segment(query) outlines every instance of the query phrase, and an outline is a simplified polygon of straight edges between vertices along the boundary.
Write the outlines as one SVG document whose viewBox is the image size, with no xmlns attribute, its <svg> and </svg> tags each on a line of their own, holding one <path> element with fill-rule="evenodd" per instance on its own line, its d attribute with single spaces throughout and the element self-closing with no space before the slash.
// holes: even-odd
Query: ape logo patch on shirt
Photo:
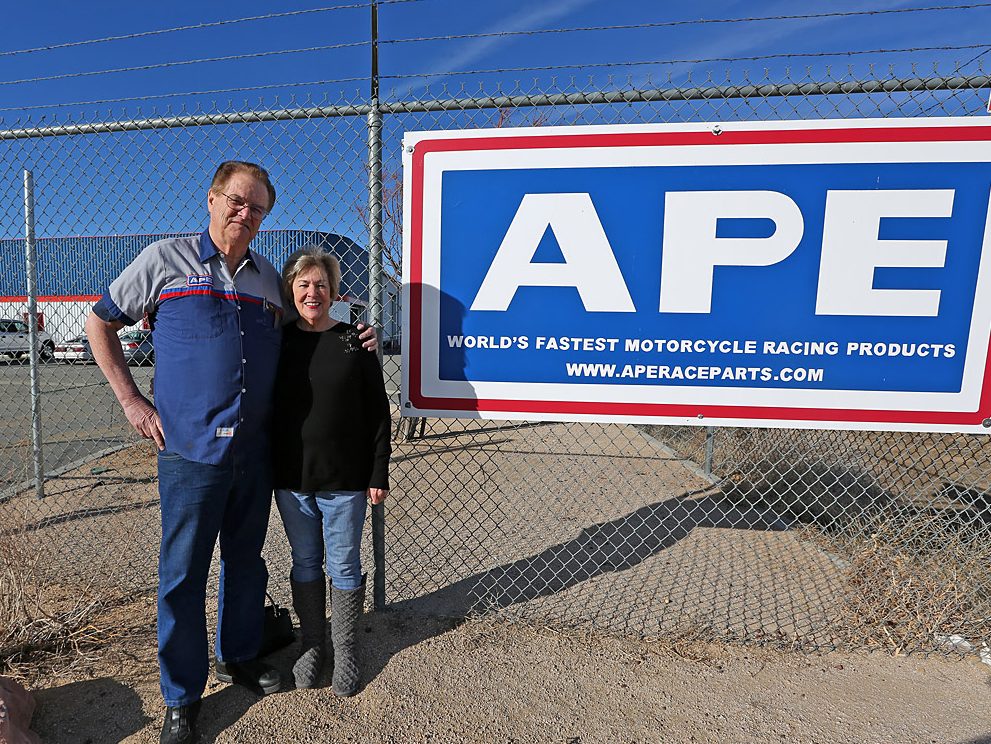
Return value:
<svg viewBox="0 0 991 744">
<path fill-rule="evenodd" d="M 187 280 L 186 287 L 212 287 L 213 279 L 211 275 L 199 275 L 193 274 L 191 275 L 187 275 Z"/>
</svg>

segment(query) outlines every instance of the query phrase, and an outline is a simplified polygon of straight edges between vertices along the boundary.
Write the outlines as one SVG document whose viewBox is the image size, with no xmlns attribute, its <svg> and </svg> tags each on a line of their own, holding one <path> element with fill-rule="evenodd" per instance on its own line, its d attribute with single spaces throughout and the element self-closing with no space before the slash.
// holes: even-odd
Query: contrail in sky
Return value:
<svg viewBox="0 0 991 744">
<path fill-rule="evenodd" d="M 505 18 L 485 29 L 482 33 L 496 33 L 502 31 L 523 31 L 532 30 L 566 16 L 590 4 L 596 0 L 564 0 L 556 3 L 547 3 L 536 9 L 527 8 Z M 483 58 L 496 48 L 515 40 L 513 37 L 492 37 L 471 40 L 458 52 L 445 58 L 443 64 L 444 69 L 436 72 L 440 73 L 450 70 L 466 69 L 478 60 Z M 410 81 L 410 90 L 418 90 L 425 88 L 439 77 L 440 76 L 427 76 Z"/>
</svg>

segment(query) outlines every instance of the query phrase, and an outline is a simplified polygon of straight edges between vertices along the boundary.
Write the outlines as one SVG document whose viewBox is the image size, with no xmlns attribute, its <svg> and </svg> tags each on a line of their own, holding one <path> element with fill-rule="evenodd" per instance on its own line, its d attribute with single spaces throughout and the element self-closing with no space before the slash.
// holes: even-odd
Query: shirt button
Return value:
<svg viewBox="0 0 991 744">
<path fill-rule="evenodd" d="M 242 393 L 246 393 L 246 388 L 242 388 L 241 391 Z"/>
<path fill-rule="evenodd" d="M 239 310 L 241 310 L 241 305 L 239 304 L 235 307 Z"/>
<path fill-rule="evenodd" d="M 242 358 L 242 364 L 245 364 L 246 363 L 246 359 L 244 358 Z"/>
<path fill-rule="evenodd" d="M 244 336 L 242 335 L 244 335 L 244 331 L 242 331 L 244 330 L 240 331 L 240 335 Z"/>
</svg>

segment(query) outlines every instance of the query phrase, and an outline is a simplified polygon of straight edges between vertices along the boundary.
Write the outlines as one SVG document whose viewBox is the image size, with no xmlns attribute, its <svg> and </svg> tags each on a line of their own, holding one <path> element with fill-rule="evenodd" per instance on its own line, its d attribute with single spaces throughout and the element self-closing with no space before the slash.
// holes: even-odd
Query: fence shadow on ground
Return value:
<svg viewBox="0 0 991 744">
<path fill-rule="evenodd" d="M 737 480 L 723 480 L 723 490 L 731 503 L 772 509 L 794 521 L 816 525 L 824 529 L 835 529 L 851 521 L 877 517 L 891 508 L 894 498 L 881 489 L 870 473 L 851 468 L 842 469 L 815 462 L 784 463 L 769 460 L 750 464 Z"/>
<path fill-rule="evenodd" d="M 984 647 L 989 643 L 987 563 L 991 541 L 991 500 L 986 489 L 949 480 L 944 473 L 935 473 L 906 492 L 894 478 L 884 482 L 870 468 L 840 467 L 823 462 L 776 458 L 748 462 L 721 483 L 727 501 L 741 508 L 770 509 L 792 524 L 810 527 L 809 537 L 842 571 L 849 592 L 829 619 L 833 645 L 889 650 L 947 651 L 946 638 L 963 637 L 972 648 Z"/>
<path fill-rule="evenodd" d="M 450 607 L 457 612 L 472 613 L 502 609 L 541 597 L 559 593 L 605 573 L 622 571 L 633 567 L 669 548 L 685 538 L 697 527 L 768 531 L 784 531 L 790 526 L 771 510 L 754 507 L 737 507 L 727 502 L 722 492 L 702 489 L 641 507 L 620 518 L 585 528 L 573 539 L 552 546 L 535 555 L 475 575 L 448 588 L 451 595 L 436 598 L 442 608 Z"/>
<path fill-rule="evenodd" d="M 788 554 L 793 562 L 800 554 L 811 556 L 791 589 L 768 581 L 762 601 L 778 602 L 797 617 L 804 612 L 817 624 L 802 626 L 812 647 L 824 642 L 815 634 L 842 619 L 850 625 L 840 634 L 823 637 L 825 644 L 864 645 L 865 639 L 886 629 L 921 644 L 916 628 L 901 617 L 901 607 L 920 580 L 929 578 L 927 561 L 906 563 L 906 591 L 876 598 L 869 591 L 847 608 L 850 581 L 871 579 L 877 557 L 873 541 L 883 534 L 910 558 L 937 554 L 947 535 L 975 538 L 991 529 L 991 516 L 984 491 L 961 493 L 955 486 L 937 482 L 930 499 L 911 501 L 882 487 L 868 470 L 832 467 L 822 463 L 785 463 L 767 461 L 743 474 L 723 479 L 717 486 L 686 492 L 636 509 L 617 518 L 586 527 L 573 537 L 522 558 L 477 572 L 427 594 L 391 605 L 401 613 L 433 616 L 422 623 L 407 622 L 405 646 L 415 644 L 474 615 L 502 610 L 563 592 L 606 575 L 614 575 L 633 568 L 677 545 L 699 527 L 762 532 L 796 531 L 797 551 Z M 936 593 L 926 601 L 955 621 L 969 613 Z M 885 628 L 872 627 L 876 618 L 861 605 L 875 601 L 897 612 L 883 619 Z M 669 572 L 667 587 L 691 577 Z M 763 557 L 757 552 L 737 555 L 739 561 Z M 926 625 L 926 648 L 932 648 L 933 630 Z M 733 560 L 733 554 L 722 551 L 711 560 Z M 736 572 L 729 580 L 746 579 L 746 572 Z M 638 580 L 655 569 L 643 567 Z M 794 603 L 809 601 L 806 611 Z M 777 617 L 770 607 L 768 617 Z"/>
<path fill-rule="evenodd" d="M 474 574 L 423 596 L 391 604 L 387 612 L 370 616 L 368 633 L 380 622 L 402 625 L 387 635 L 399 639 L 400 646 L 370 653 L 368 672 L 373 679 L 391 655 L 459 625 L 467 617 L 524 603 L 542 597 L 559 593 L 603 574 L 619 572 L 632 568 L 678 543 L 699 527 L 765 531 L 785 531 L 790 526 L 772 511 L 755 507 L 738 507 L 728 502 L 719 489 L 708 488 L 688 492 L 641 507 L 619 518 L 587 527 L 572 539 L 551 546 L 533 555 Z"/>
<path fill-rule="evenodd" d="M 135 503 L 85 508 L 62 514 L 46 517 L 22 527 L 20 531 L 29 532 L 40 530 L 54 525 L 58 525 L 83 519 L 89 519 L 158 507 L 159 499 L 152 499 Z"/>
<path fill-rule="evenodd" d="M 991 493 L 944 480 L 934 481 L 930 493 L 918 494 L 913 501 L 884 489 L 869 471 L 850 467 L 840 468 L 820 463 L 804 463 L 783 468 L 779 462 L 761 461 L 733 480 L 726 479 L 720 485 L 728 501 L 741 508 L 755 508 L 771 510 L 790 522 L 816 526 L 829 535 L 848 535 L 875 531 L 881 524 L 927 518 L 940 528 L 950 532 L 962 530 L 991 530 Z"/>
</svg>

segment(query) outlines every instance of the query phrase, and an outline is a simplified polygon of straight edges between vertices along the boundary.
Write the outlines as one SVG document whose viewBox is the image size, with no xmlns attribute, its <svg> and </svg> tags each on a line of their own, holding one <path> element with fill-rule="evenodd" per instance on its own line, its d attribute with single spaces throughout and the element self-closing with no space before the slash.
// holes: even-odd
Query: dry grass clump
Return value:
<svg viewBox="0 0 991 744">
<path fill-rule="evenodd" d="M 55 586 L 43 580 L 44 553 L 31 544 L 24 533 L 0 533 L 0 675 L 29 682 L 43 675 L 52 678 L 68 675 L 85 663 L 94 661 L 93 654 L 109 640 L 108 628 L 100 626 L 100 616 L 107 608 L 107 603 L 84 587 Z"/>
<path fill-rule="evenodd" d="M 902 520 L 891 519 L 850 541 L 843 552 L 851 559 L 848 573 L 851 591 L 835 625 L 841 639 L 851 645 L 882 649 L 892 652 L 947 650 L 946 636 L 960 636 L 976 649 L 991 640 L 991 601 L 988 566 L 991 561 L 991 540 L 984 524 L 961 527 L 930 513 L 918 513 Z"/>
</svg>

